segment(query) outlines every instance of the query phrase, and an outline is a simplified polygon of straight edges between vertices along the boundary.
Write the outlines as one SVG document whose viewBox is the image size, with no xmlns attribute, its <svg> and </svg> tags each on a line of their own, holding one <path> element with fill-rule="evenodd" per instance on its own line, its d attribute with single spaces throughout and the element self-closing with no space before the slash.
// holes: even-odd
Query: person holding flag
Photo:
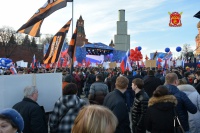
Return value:
<svg viewBox="0 0 200 133">
<path fill-rule="evenodd" d="M 36 66 L 36 62 L 35 53 L 32 60 L 32 65 L 31 66 L 33 70 Z"/>
<path fill-rule="evenodd" d="M 14 75 L 18 74 L 17 73 L 16 69 L 15 68 L 13 64 L 10 68 L 10 72 Z"/>
<path fill-rule="evenodd" d="M 132 71 L 132 67 L 131 67 L 129 58 L 130 54 L 130 50 L 129 49 L 126 53 L 126 54 L 122 61 L 120 65 L 120 67 L 122 71 L 123 74 L 124 72 L 124 71 L 128 69 L 130 71 Z"/>
</svg>

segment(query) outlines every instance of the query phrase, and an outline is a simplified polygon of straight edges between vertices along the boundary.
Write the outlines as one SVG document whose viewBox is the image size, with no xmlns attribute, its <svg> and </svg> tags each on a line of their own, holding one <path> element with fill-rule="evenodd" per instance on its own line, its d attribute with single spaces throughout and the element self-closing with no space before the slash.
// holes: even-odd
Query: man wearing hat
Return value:
<svg viewBox="0 0 200 133">
<path fill-rule="evenodd" d="M 15 110 L 11 108 L 6 108 L 8 109 L 4 109 L 0 111 L 0 133 L 17 133 L 15 132 L 21 133 L 24 127 L 24 123 L 23 119 L 19 113 Z"/>
<path fill-rule="evenodd" d="M 38 89 L 34 86 L 26 86 L 24 90 L 24 97 L 22 101 L 14 105 L 13 108 L 17 110 L 22 116 L 24 120 L 25 125 L 24 128 L 23 133 L 48 133 L 48 127 L 45 118 L 45 114 L 44 109 L 41 108 L 36 101 L 37 101 L 38 97 Z"/>
</svg>

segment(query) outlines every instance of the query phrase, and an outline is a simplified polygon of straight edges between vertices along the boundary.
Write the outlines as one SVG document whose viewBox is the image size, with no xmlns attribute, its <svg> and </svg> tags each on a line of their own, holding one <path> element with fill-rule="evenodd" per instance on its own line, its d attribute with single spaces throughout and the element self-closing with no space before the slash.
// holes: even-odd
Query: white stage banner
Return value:
<svg viewBox="0 0 200 133">
<path fill-rule="evenodd" d="M 21 67 L 22 62 L 25 62 L 22 60 L 18 61 L 16 61 L 17 67 Z"/>
<path fill-rule="evenodd" d="M 76 61 L 74 61 L 74 66 L 75 68 L 78 64 L 78 62 Z"/>
<path fill-rule="evenodd" d="M 104 62 L 103 65 L 104 68 L 107 69 L 109 68 L 109 63 L 111 62 Z"/>
<path fill-rule="evenodd" d="M 97 67 L 96 63 L 92 63 L 91 66 L 93 67 Z"/>
<path fill-rule="evenodd" d="M 176 67 L 182 66 L 182 60 L 177 60 L 176 63 Z"/>
<path fill-rule="evenodd" d="M 17 67 L 23 67 L 27 68 L 28 66 L 28 62 L 24 62 L 22 59 L 21 61 L 17 61 L 17 63 L 16 61 Z"/>
<path fill-rule="evenodd" d="M 35 86 L 38 88 L 39 94 L 37 103 L 41 106 L 43 106 L 45 110 L 45 112 L 49 112 L 52 111 L 55 103 L 62 94 L 62 73 L 47 73 L 43 74 L 32 74 L 12 75 L 6 75 L 0 76 L 0 86 L 1 84 L 0 91 L 0 109 L 8 108 L 12 108 L 12 106 L 23 99 L 23 91 L 26 86 Z"/>
<path fill-rule="evenodd" d="M 120 67 L 120 64 L 122 63 L 117 63 L 117 67 Z"/>
</svg>

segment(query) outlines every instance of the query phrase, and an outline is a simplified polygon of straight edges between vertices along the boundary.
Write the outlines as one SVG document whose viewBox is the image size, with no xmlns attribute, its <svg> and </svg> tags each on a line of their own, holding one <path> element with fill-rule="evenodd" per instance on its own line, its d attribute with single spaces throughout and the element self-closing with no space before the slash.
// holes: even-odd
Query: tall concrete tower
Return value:
<svg viewBox="0 0 200 133">
<path fill-rule="evenodd" d="M 120 11 L 119 9 L 119 21 L 117 21 L 117 33 L 114 37 L 114 41 L 115 47 L 116 50 L 120 50 L 127 51 L 129 48 L 130 50 L 130 35 L 127 34 L 127 21 L 125 21 L 125 10 L 121 9 Z"/>
</svg>

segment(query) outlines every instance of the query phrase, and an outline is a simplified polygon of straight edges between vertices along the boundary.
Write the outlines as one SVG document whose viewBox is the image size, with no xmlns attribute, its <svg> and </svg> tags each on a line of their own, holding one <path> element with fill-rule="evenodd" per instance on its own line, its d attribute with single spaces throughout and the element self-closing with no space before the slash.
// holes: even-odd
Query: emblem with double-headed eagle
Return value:
<svg viewBox="0 0 200 133">
<path fill-rule="evenodd" d="M 181 16 L 183 12 L 180 12 L 180 14 L 177 12 L 171 12 L 173 13 L 168 12 L 169 16 L 170 14 L 170 19 L 169 26 L 172 27 L 181 27 L 182 25 L 181 20 Z"/>
</svg>

